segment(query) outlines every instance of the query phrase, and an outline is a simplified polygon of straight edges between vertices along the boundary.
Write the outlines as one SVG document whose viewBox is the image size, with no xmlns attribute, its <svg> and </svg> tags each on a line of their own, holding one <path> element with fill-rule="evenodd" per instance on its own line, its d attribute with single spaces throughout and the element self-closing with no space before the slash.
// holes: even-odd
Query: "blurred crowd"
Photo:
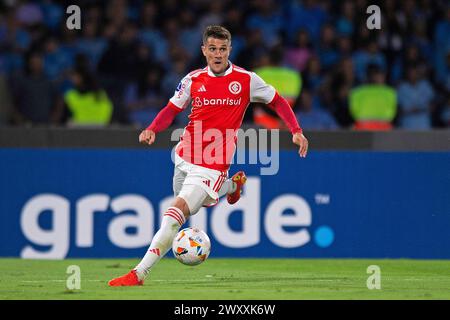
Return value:
<svg viewBox="0 0 450 320">
<path fill-rule="evenodd" d="M 232 34 L 232 51 L 230 59 L 234 64 L 256 72 L 287 98 L 304 128 L 324 130 L 342 128 L 385 130 L 396 128 L 417 130 L 450 127 L 450 6 L 446 0 L 394 0 L 388 1 L 344 0 L 288 0 L 284 1 L 266 0 L 237 1 L 181 0 L 148 1 L 140 0 L 76 1 L 81 10 L 81 30 L 68 30 L 66 9 L 73 1 L 40 0 L 4 0 L 0 5 L 0 125 L 92 125 L 129 124 L 142 127 L 147 125 L 172 95 L 182 77 L 190 71 L 204 66 L 205 62 L 200 50 L 203 29 L 210 24 L 224 25 Z M 269 108 L 256 105 L 249 108 L 244 120 L 246 124 L 257 124 L 268 128 L 283 127 Z M 370 30 L 367 26 L 367 6 L 377 4 L 381 9 L 381 30 Z M 177 119 L 179 125 L 184 125 L 188 119 L 186 112 Z"/>
</svg>

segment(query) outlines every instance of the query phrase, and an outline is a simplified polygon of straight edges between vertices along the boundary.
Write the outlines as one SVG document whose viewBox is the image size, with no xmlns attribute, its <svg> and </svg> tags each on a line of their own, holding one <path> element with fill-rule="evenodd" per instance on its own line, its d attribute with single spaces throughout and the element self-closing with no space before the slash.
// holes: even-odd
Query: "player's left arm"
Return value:
<svg viewBox="0 0 450 320">
<path fill-rule="evenodd" d="M 167 105 L 160 111 L 150 125 L 144 130 L 143 130 L 139 136 L 139 142 L 150 145 L 155 141 L 156 134 L 168 128 L 173 122 L 175 118 L 183 109 L 178 108 L 169 101 Z"/>
<path fill-rule="evenodd" d="M 308 149 L 308 140 L 304 135 L 302 130 L 292 109 L 288 102 L 282 96 L 275 92 L 275 95 L 271 102 L 268 103 L 268 106 L 271 107 L 284 122 L 287 126 L 292 134 L 292 139 L 293 143 L 299 146 L 299 155 L 302 157 L 306 157 Z"/>
<path fill-rule="evenodd" d="M 278 116 L 282 119 L 289 129 L 292 134 L 292 139 L 293 143 L 299 146 L 299 155 L 302 157 L 306 157 L 308 150 L 308 141 L 303 132 L 292 109 L 287 101 L 270 85 L 264 82 L 259 76 L 252 72 L 251 74 L 250 91 L 250 101 L 253 102 L 265 103 L 276 112 Z"/>
<path fill-rule="evenodd" d="M 159 112 L 153 121 L 146 129 L 142 131 L 139 137 L 140 143 L 151 145 L 155 140 L 156 134 L 162 131 L 167 129 L 173 122 L 176 116 L 186 108 L 189 104 L 191 100 L 190 93 L 191 79 L 189 75 L 186 75 L 181 81 L 177 87 L 173 96 L 169 101 L 165 107 Z"/>
</svg>

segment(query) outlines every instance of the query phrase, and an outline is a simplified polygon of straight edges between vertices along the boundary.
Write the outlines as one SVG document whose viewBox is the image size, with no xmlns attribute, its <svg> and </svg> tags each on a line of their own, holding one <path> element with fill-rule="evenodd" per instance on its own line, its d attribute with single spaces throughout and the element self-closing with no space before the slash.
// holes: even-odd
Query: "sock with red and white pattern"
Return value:
<svg viewBox="0 0 450 320">
<path fill-rule="evenodd" d="M 173 240 L 181 226 L 185 223 L 185 217 L 181 210 L 175 207 L 169 207 L 166 211 L 163 217 L 160 228 L 154 236 L 147 252 L 141 261 L 134 270 L 136 270 L 139 280 L 143 280 L 148 274 L 153 266 L 171 249 Z"/>
</svg>

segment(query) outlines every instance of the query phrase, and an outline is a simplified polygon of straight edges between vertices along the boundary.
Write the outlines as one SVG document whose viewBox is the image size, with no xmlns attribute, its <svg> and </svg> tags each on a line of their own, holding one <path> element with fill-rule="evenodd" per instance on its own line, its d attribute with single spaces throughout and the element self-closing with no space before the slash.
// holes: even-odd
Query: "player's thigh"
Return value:
<svg viewBox="0 0 450 320">
<path fill-rule="evenodd" d="M 198 166 L 194 166 L 188 173 L 184 181 L 184 184 L 191 185 L 195 185 L 203 189 L 209 196 L 209 197 L 204 204 L 206 206 L 217 203 L 218 199 L 218 192 L 227 177 L 227 172 L 223 172 L 202 167 Z"/>
<path fill-rule="evenodd" d="M 186 203 L 189 209 L 190 215 L 195 215 L 203 205 L 204 203 L 212 200 L 207 192 L 201 187 L 197 185 L 193 184 L 183 184 L 183 185 L 178 195 L 178 197 L 183 199 Z"/>
<path fill-rule="evenodd" d="M 181 190 L 186 177 L 187 173 L 183 171 L 179 168 L 176 165 L 174 169 L 173 184 L 173 190 L 175 198 L 177 196 L 178 196 Z"/>
</svg>

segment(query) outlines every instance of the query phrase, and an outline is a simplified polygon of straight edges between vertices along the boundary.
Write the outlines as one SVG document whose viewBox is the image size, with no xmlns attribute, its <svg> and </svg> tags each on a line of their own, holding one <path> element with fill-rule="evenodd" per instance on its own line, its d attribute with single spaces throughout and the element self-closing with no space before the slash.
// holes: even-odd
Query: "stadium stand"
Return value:
<svg viewBox="0 0 450 320">
<path fill-rule="evenodd" d="M 84 55 L 88 62 L 89 71 L 98 81 L 113 106 L 110 124 L 142 126 L 151 119 L 173 92 L 182 76 L 192 69 L 205 66 L 200 50 L 202 29 L 209 24 L 221 24 L 229 28 L 233 36 L 232 62 L 242 67 L 255 70 L 267 67 L 269 53 L 275 48 L 283 48 L 282 66 L 298 73 L 302 80 L 301 89 L 311 93 L 312 108 L 333 118 L 339 128 L 354 128 L 355 121 L 349 109 L 350 92 L 368 81 L 366 72 L 368 65 L 375 65 L 385 72 L 387 85 L 393 87 L 399 95 L 398 112 L 392 123 L 393 128 L 421 129 L 449 127 L 449 95 L 450 7 L 446 1 L 372 1 L 380 6 L 383 17 L 381 30 L 369 30 L 366 26 L 367 15 L 361 14 L 369 4 L 367 0 L 355 1 L 308 0 L 216 1 L 199 0 L 169 1 L 119 0 L 105 1 L 76 1 L 82 11 L 81 30 L 69 30 L 66 26 L 66 8 L 71 1 L 43 1 L 11 0 L 0 3 L 0 64 L 1 96 L 12 98 L 0 106 L 0 125 L 66 125 L 71 123 L 72 115 L 63 98 L 74 88 L 73 74 L 78 56 Z M 415 90 L 406 71 L 414 65 L 421 91 L 432 92 L 415 107 L 407 100 L 408 90 Z M 301 95 L 292 105 L 297 114 L 310 107 L 301 105 L 308 99 L 302 99 Z M 420 107 L 420 121 L 411 120 L 410 111 Z M 309 120 L 308 127 L 312 129 L 323 129 L 323 124 Z M 246 124 L 255 124 L 251 113 L 245 117 Z M 184 124 L 187 117 L 180 117 L 178 124 Z M 43 96 L 36 100 L 37 92 Z"/>
</svg>

